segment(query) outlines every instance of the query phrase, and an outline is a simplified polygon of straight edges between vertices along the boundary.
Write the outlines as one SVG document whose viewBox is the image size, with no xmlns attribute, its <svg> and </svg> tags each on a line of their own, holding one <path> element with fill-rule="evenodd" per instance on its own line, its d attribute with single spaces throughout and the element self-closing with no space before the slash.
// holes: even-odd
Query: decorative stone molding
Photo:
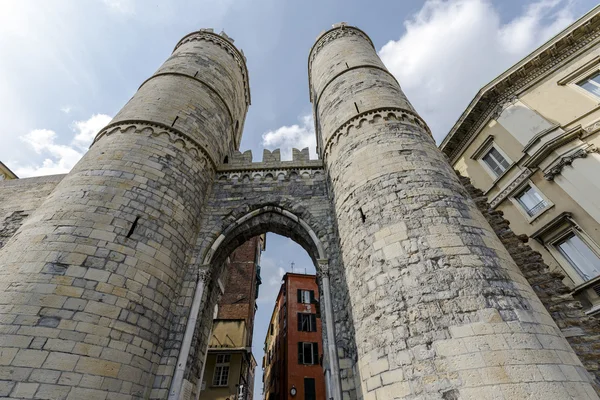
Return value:
<svg viewBox="0 0 600 400">
<path fill-rule="evenodd" d="M 533 171 L 529 169 L 525 169 L 512 181 L 495 196 L 490 200 L 490 205 L 493 210 L 503 201 L 508 197 L 526 180 L 533 174 Z"/>
<path fill-rule="evenodd" d="M 220 181 L 225 181 L 233 183 L 241 183 L 255 181 L 263 181 L 267 182 L 274 181 L 281 181 L 311 179 L 324 179 L 325 173 L 322 168 L 316 168 L 312 169 L 306 168 L 291 168 L 275 168 L 239 170 L 228 172 L 218 172 L 217 179 Z"/>
<path fill-rule="evenodd" d="M 191 33 L 184 37 L 175 47 L 173 51 L 174 52 L 183 44 L 193 41 L 207 41 L 219 46 L 226 50 L 235 60 L 239 66 L 243 76 L 246 102 L 247 106 L 251 104 L 251 100 L 248 73 L 246 63 L 246 59 L 243 53 L 239 50 L 231 43 L 231 39 L 229 37 L 225 38 L 208 30 L 203 30 Z"/>
<path fill-rule="evenodd" d="M 280 149 L 271 150 L 263 149 L 263 158 L 261 162 L 253 162 L 253 157 L 251 149 L 243 153 L 236 151 L 231 155 L 228 163 L 220 165 L 217 172 L 217 180 L 236 183 L 240 182 L 261 181 L 281 181 L 293 179 L 323 179 L 325 175 L 322 160 L 311 160 L 308 147 L 300 150 L 294 148 L 292 151 L 292 161 L 281 161 Z"/>
<path fill-rule="evenodd" d="M 455 159 L 484 123 L 498 111 L 498 105 L 503 104 L 512 98 L 519 95 L 525 88 L 563 64 L 574 55 L 578 53 L 600 38 L 600 19 L 590 17 L 589 21 L 583 21 L 570 32 L 559 39 L 554 43 L 549 43 L 529 59 L 514 68 L 506 76 L 500 77 L 496 83 L 488 85 L 473 101 L 471 106 L 462 115 L 440 147 L 448 155 L 451 160 Z"/>
<path fill-rule="evenodd" d="M 320 277 L 329 277 L 330 268 L 329 267 L 329 260 L 327 259 L 318 259 L 317 262 L 318 265 L 317 274 Z"/>
<path fill-rule="evenodd" d="M 210 267 L 210 265 L 204 265 L 199 268 L 198 273 L 198 279 L 199 283 L 201 281 L 206 285 L 211 281 L 212 275 L 212 271 Z"/>
<path fill-rule="evenodd" d="M 599 151 L 597 147 L 591 144 L 590 146 L 580 149 L 568 155 L 561 157 L 559 162 L 551 168 L 544 174 L 544 178 L 549 181 L 553 181 L 556 175 L 560 174 L 564 167 L 572 164 L 575 159 L 580 158 L 586 158 L 589 153 L 595 152 Z"/>
<path fill-rule="evenodd" d="M 179 143 L 183 149 L 191 154 L 194 159 L 201 163 L 202 168 L 208 164 L 214 169 L 216 169 L 216 164 L 205 149 L 196 141 L 176 128 L 170 127 L 160 123 L 143 120 L 122 120 L 108 125 L 100 131 L 90 146 L 90 148 L 104 136 L 109 136 L 115 133 L 127 133 L 145 134 L 149 136 L 158 137 L 164 135 L 168 137 L 170 143 L 176 144 Z"/>
<path fill-rule="evenodd" d="M 598 130 L 600 130 L 600 120 L 598 120 L 591 124 L 583 128 L 583 129 L 586 133 L 590 134 Z"/>
<path fill-rule="evenodd" d="M 428 126 L 421 118 L 419 115 L 409 110 L 398 108 L 382 108 L 380 109 L 369 110 L 358 114 L 346 122 L 339 128 L 334 133 L 326 142 L 324 148 L 324 154 L 327 156 L 334 144 L 338 142 L 340 137 L 347 135 L 351 128 L 360 129 L 364 123 L 376 123 L 382 120 L 387 121 L 398 121 L 415 125 L 423 129 L 433 138 Z"/>
</svg>

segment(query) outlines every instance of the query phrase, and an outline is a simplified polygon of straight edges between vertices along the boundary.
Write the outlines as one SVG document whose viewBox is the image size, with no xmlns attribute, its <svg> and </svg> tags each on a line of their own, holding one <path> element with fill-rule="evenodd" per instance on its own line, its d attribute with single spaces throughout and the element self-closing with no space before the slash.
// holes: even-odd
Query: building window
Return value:
<svg viewBox="0 0 600 400">
<path fill-rule="evenodd" d="M 213 386 L 227 386 L 228 382 L 230 355 L 228 354 L 218 354 L 216 360 L 215 370 L 213 376 Z"/>
<path fill-rule="evenodd" d="M 309 304 L 315 303 L 314 302 L 315 298 L 313 290 L 308 290 L 298 289 L 298 303 Z"/>
<path fill-rule="evenodd" d="M 587 281 L 599 275 L 600 275 L 600 258 L 575 232 L 571 231 L 566 235 L 554 243 L 554 245 L 567 262 L 574 268 L 584 281 Z"/>
<path fill-rule="evenodd" d="M 304 400 L 317 400 L 316 393 L 316 388 L 315 379 L 313 378 L 304 378 Z"/>
<path fill-rule="evenodd" d="M 494 175 L 497 177 L 501 176 L 508 168 L 510 164 L 507 160 L 496 148 L 492 146 L 482 158 L 483 161 Z"/>
<path fill-rule="evenodd" d="M 319 360 L 318 351 L 318 343 L 298 342 L 298 360 L 299 364 L 310 365 L 314 365 L 318 364 L 318 358 Z"/>
<path fill-rule="evenodd" d="M 592 75 L 577 83 L 577 85 L 589 92 L 599 97 L 600 97 L 600 72 L 596 72 L 596 73 Z"/>
<path fill-rule="evenodd" d="M 530 217 L 535 216 L 547 207 L 549 205 L 546 201 L 536 189 L 530 185 L 527 185 L 524 190 L 519 193 L 515 198 L 519 204 L 525 211 Z"/>
<path fill-rule="evenodd" d="M 316 318 L 316 314 L 298 313 L 298 330 L 306 332 L 317 332 Z"/>
</svg>

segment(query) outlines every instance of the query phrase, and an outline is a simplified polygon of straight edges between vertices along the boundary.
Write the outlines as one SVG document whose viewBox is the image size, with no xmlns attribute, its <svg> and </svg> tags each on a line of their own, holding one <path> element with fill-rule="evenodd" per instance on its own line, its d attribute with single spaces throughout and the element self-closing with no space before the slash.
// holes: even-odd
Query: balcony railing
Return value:
<svg viewBox="0 0 600 400">
<path fill-rule="evenodd" d="M 541 201 L 531 208 L 526 210 L 529 216 L 534 216 L 540 212 L 545 208 L 546 208 L 547 204 L 543 199 L 542 201 Z"/>
</svg>

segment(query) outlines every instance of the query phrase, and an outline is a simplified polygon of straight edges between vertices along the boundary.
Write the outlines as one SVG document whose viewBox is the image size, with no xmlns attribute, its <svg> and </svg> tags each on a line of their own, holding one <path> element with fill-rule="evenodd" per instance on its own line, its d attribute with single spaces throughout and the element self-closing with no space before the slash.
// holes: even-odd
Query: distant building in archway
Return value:
<svg viewBox="0 0 600 400">
<path fill-rule="evenodd" d="M 256 308 L 256 301 L 259 292 L 260 278 L 260 256 L 265 247 L 266 235 L 262 234 L 249 240 L 235 250 L 229 257 L 225 264 L 223 281 L 224 290 L 216 309 L 210 340 L 199 400 L 223 400 L 235 398 L 237 400 L 252 400 L 256 362 L 252 350 L 252 341 Z"/>
<path fill-rule="evenodd" d="M 264 346 L 265 354 L 263 358 L 263 400 L 283 400 L 291 398 L 306 400 L 326 399 L 324 378 L 322 365 L 323 357 L 322 325 L 319 301 L 319 291 L 315 275 L 287 273 L 284 277 L 273 311 Z"/>
</svg>

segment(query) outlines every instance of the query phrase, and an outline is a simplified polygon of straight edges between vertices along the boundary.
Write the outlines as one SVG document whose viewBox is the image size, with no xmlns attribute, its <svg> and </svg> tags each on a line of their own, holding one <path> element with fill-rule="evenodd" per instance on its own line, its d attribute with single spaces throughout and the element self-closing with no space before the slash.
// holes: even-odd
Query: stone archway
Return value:
<svg viewBox="0 0 600 400">
<path fill-rule="evenodd" d="M 329 266 L 339 265 L 335 228 L 328 199 L 324 172 L 320 161 L 309 161 L 304 152 L 296 152 L 294 160 L 290 162 L 277 161 L 269 165 L 269 154 L 264 154 L 262 163 L 252 163 L 248 153 L 234 155 L 228 164 L 221 165 L 209 199 L 202 231 L 191 261 L 200 278 L 194 284 L 196 288 L 185 331 L 169 398 L 178 398 L 177 386 L 185 379 L 194 379 L 188 364 L 202 360 L 208 340 L 200 338 L 199 331 L 213 322 L 202 315 L 203 310 L 211 310 L 216 297 L 210 294 L 217 289 L 215 284 L 222 271 L 225 259 L 239 246 L 254 236 L 269 232 L 289 237 L 306 250 L 316 267 L 320 291 L 324 339 L 325 370 L 331 398 L 342 399 L 337 345 L 341 342 L 335 337 L 336 325 L 341 318 L 333 312 L 334 308 L 330 289 Z M 197 347 L 196 351 L 189 351 L 192 339 Z"/>
<path fill-rule="evenodd" d="M 329 397 L 337 400 L 342 398 L 341 385 L 339 378 L 339 363 L 336 346 L 335 324 L 327 323 L 334 320 L 333 308 L 329 275 L 329 258 L 321 241 L 315 232 L 306 221 L 281 207 L 269 205 L 261 207 L 244 215 L 228 226 L 205 252 L 202 265 L 207 266 L 213 279 L 221 274 L 225 258 L 246 241 L 255 236 L 269 232 L 288 237 L 304 248 L 312 259 L 317 272 L 320 296 L 324 313 L 323 323 L 324 345 L 323 351 L 328 361 L 324 367 Z"/>
</svg>

